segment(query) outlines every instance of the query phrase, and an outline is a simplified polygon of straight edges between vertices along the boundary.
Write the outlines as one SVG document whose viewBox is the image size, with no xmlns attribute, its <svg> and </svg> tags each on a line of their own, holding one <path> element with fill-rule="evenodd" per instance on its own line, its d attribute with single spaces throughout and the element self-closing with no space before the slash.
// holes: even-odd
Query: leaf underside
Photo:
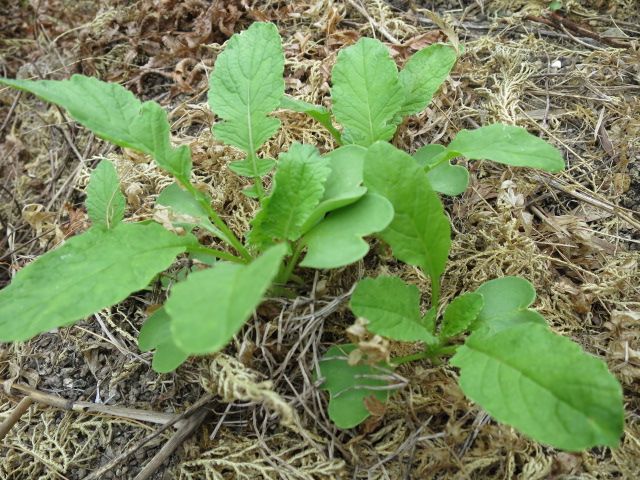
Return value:
<svg viewBox="0 0 640 480">
<path fill-rule="evenodd" d="M 494 335 L 488 335 L 483 330 L 472 334 L 450 362 L 461 369 L 460 384 L 466 395 L 479 404 L 497 420 L 513 426 L 538 441 L 564 450 L 577 451 L 600 445 L 616 447 L 622 434 L 624 417 L 621 387 L 602 361 L 583 352 L 579 346 L 568 339 L 555 334 L 543 325 L 525 324 L 503 330 Z"/>
<path fill-rule="evenodd" d="M 110 230 L 92 228 L 86 232 L 70 239 L 62 246 L 45 254 L 18 272 L 11 284 L 0 292 L 0 341 L 21 341 L 43 332 L 78 321 L 95 312 L 124 300 L 131 293 L 146 287 L 155 275 L 170 266 L 177 255 L 185 251 L 187 245 L 196 242 L 192 236 L 179 237 L 169 232 L 157 224 L 129 224 L 123 223 Z"/>
<path fill-rule="evenodd" d="M 155 350 L 152 363 L 152 368 L 159 373 L 166 373 L 174 370 L 188 358 L 188 354 L 184 352 L 177 346 L 173 340 L 170 324 L 171 320 L 163 307 L 157 310 L 145 321 L 138 337 L 138 344 L 141 351 Z"/>
<path fill-rule="evenodd" d="M 87 187 L 87 193 L 86 206 L 88 213 L 93 225 L 109 229 L 113 228 L 122 221 L 126 205 L 125 198 L 120 189 L 120 184 L 116 169 L 110 161 L 102 160 L 98 165 L 91 175 L 90 181 Z"/>
</svg>

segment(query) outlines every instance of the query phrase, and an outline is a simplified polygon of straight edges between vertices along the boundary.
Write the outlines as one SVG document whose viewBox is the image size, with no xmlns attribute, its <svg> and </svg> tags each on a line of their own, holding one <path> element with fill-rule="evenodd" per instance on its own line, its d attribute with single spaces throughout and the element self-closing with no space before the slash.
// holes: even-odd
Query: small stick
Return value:
<svg viewBox="0 0 640 480">
<path fill-rule="evenodd" d="M 347 2 L 369 21 L 371 25 L 381 33 L 387 40 L 396 45 L 400 45 L 401 43 L 398 39 L 393 36 L 384 26 L 375 21 L 364 7 L 353 0 L 347 0 Z"/>
<path fill-rule="evenodd" d="M 197 428 L 202 424 L 209 412 L 206 408 L 202 407 L 201 409 L 188 418 L 183 425 L 157 453 L 152 459 L 139 473 L 133 480 L 148 480 L 156 471 L 193 432 Z"/>
<path fill-rule="evenodd" d="M 11 429 L 27 411 L 34 401 L 29 397 L 24 397 L 17 405 L 14 410 L 2 424 L 0 424 L 0 441 L 4 438 Z"/>
<path fill-rule="evenodd" d="M 22 384 L 17 384 L 6 380 L 0 382 L 0 386 L 5 391 L 15 390 L 24 394 L 33 401 L 64 410 L 86 413 L 98 413 L 116 417 L 124 418 L 159 424 L 164 424 L 175 419 L 175 415 L 162 412 L 158 412 L 122 407 L 99 404 L 83 401 L 74 401 L 65 399 L 55 395 L 45 393 Z M 180 429 L 181 424 L 175 426 Z"/>
<path fill-rule="evenodd" d="M 101 467 L 84 478 L 83 480 L 97 480 L 105 473 L 113 468 L 147 443 L 155 438 L 171 426 L 180 422 L 180 430 L 190 424 L 184 420 L 198 410 L 204 410 L 203 407 L 213 400 L 213 396 L 208 394 L 199 400 L 193 405 L 181 414 L 174 416 L 174 418 L 165 423 L 161 427 L 145 437 L 139 442 L 123 452 Z"/>
</svg>

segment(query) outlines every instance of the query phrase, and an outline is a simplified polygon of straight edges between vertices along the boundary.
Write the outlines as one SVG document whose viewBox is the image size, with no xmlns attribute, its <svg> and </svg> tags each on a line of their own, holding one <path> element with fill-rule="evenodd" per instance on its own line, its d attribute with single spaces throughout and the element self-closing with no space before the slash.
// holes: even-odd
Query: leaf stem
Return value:
<svg viewBox="0 0 640 480">
<path fill-rule="evenodd" d="M 426 359 L 432 359 L 436 360 L 438 357 L 455 353 L 458 346 L 456 345 L 446 345 L 444 346 L 437 346 L 432 349 L 405 356 L 393 358 L 390 363 L 397 366 L 414 361 Z"/>
<path fill-rule="evenodd" d="M 295 244 L 292 255 L 284 270 L 282 274 L 279 278 L 279 283 L 286 284 L 289 280 L 298 262 L 300 256 L 304 248 L 304 242 L 300 242 Z"/>
<path fill-rule="evenodd" d="M 441 290 L 440 279 L 439 277 L 433 276 L 431 279 L 431 308 L 433 308 L 435 313 L 435 317 L 437 318 L 438 308 Z M 434 326 L 435 328 L 435 321 Z"/>
<path fill-rule="evenodd" d="M 256 193 L 259 201 L 261 205 L 265 196 L 265 192 L 262 183 L 261 177 L 257 174 L 256 169 L 257 157 L 255 152 L 249 152 L 248 156 L 253 168 L 255 174 L 253 178 L 255 186 Z"/>
<path fill-rule="evenodd" d="M 179 179 L 185 188 L 198 202 L 205 210 L 217 228 L 223 233 L 230 244 L 241 256 L 245 261 L 251 261 L 252 257 L 249 252 L 235 235 L 212 207 L 209 201 L 204 194 L 198 190 L 190 182 L 183 179 Z"/>
<path fill-rule="evenodd" d="M 211 255 L 223 260 L 231 261 L 232 262 L 245 264 L 249 262 L 246 259 L 236 256 L 224 251 L 203 246 L 191 246 L 187 248 L 187 252 L 192 253 L 201 253 Z"/>
</svg>

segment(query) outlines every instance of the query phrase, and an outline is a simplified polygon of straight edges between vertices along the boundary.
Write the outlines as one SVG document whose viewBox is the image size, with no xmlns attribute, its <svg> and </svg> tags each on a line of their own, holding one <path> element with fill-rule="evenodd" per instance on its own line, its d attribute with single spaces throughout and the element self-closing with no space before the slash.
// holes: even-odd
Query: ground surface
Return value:
<svg viewBox="0 0 640 480">
<path fill-rule="evenodd" d="M 400 370 L 410 384 L 394 397 L 383 417 L 348 432 L 337 431 L 325 416 L 325 395 L 314 387 L 311 374 L 315 360 L 333 341 L 343 341 L 351 319 L 345 307 L 345 294 L 362 275 L 394 272 L 428 290 L 419 272 L 371 254 L 358 266 L 308 277 L 309 288 L 296 299 L 267 302 L 222 356 L 194 359 L 169 376 L 152 372 L 148 354 L 140 355 L 135 339 L 148 309 L 161 300 L 160 291 L 141 292 L 120 305 L 74 326 L 16 345 L 0 345 L 0 377 L 65 399 L 103 403 L 109 411 L 119 406 L 158 412 L 183 412 L 209 392 L 216 398 L 205 421 L 155 473 L 153 478 L 208 479 L 599 478 L 640 479 L 640 272 L 637 260 L 640 241 L 640 7 L 636 0 L 567 0 L 561 13 L 596 35 L 551 21 L 542 0 L 433 0 L 174 1 L 102 2 L 59 0 L 0 3 L 0 74 L 8 77 L 63 78 L 77 72 L 123 83 L 142 98 L 158 100 L 169 110 L 176 142 L 192 145 L 197 176 L 236 231 L 244 230 L 255 206 L 239 193 L 243 183 L 225 168 L 236 152 L 213 143 L 208 130 L 213 119 L 206 106 L 207 75 L 224 40 L 256 20 L 275 20 L 284 39 L 288 93 L 316 103 L 328 100 L 330 71 L 338 49 L 365 34 L 386 41 L 400 64 L 414 51 L 433 42 L 460 39 L 466 51 L 430 108 L 404 125 L 393 142 L 411 152 L 427 142 L 447 143 L 456 131 L 496 121 L 520 124 L 558 146 L 567 157 L 568 171 L 554 176 L 482 163 L 471 163 L 472 182 L 467 193 L 446 203 L 455 230 L 451 261 L 443 282 L 445 298 L 472 289 L 488 278 L 513 273 L 533 281 L 540 295 L 535 305 L 555 328 L 605 360 L 623 384 L 627 414 L 625 436 L 619 450 L 598 449 L 582 454 L 563 453 L 537 444 L 496 423 L 464 398 L 456 383 L 456 371 L 422 362 Z M 150 217 L 153 196 L 170 180 L 144 158 L 109 146 L 68 120 L 60 110 L 9 90 L 0 90 L 0 286 L 7 284 L 15 270 L 89 224 L 82 204 L 88 172 L 103 156 L 116 161 L 134 218 Z M 122 415 L 68 411 L 40 404 L 32 405 L 0 445 L 0 479 L 80 479 L 142 439 L 159 426 Z M 272 155 L 296 139 L 329 148 L 331 139 L 301 115 L 281 113 L 284 128 L 266 147 Z M 99 478 L 133 478 L 175 431 L 168 429 Z M 0 422 L 14 412 L 20 395 L 0 394 Z"/>
</svg>

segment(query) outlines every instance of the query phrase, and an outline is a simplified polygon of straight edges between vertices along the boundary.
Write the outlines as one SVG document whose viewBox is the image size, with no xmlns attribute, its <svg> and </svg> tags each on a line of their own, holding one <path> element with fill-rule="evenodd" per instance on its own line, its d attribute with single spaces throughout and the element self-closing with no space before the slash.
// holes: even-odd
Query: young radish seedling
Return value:
<svg viewBox="0 0 640 480">
<path fill-rule="evenodd" d="M 578 346 L 548 330 L 539 314 L 528 308 L 535 296 L 527 281 L 509 277 L 490 282 L 450 303 L 438 323 L 439 292 L 450 244 L 450 228 L 437 192 L 454 195 L 466 189 L 469 173 L 449 160 L 459 156 L 558 172 L 565 166 L 558 150 L 519 127 L 498 124 L 459 133 L 448 146 L 428 145 L 410 156 L 388 144 L 403 118 L 423 110 L 455 64 L 456 52 L 446 45 L 433 45 L 414 54 L 400 72 L 381 41 L 365 38 L 340 52 L 332 74 L 332 110 L 284 95 L 284 57 L 280 38 L 274 24 L 255 23 L 244 32 L 233 36 L 216 60 L 210 83 L 209 104 L 219 120 L 213 128 L 214 137 L 246 153 L 246 159 L 228 165 L 236 174 L 253 179 L 245 193 L 260 203 L 250 231 L 237 236 L 211 206 L 211 199 L 191 183 L 191 155 L 188 146 L 173 147 L 166 112 L 155 102 L 142 103 L 123 87 L 78 75 L 62 81 L 0 80 L 2 84 L 24 90 L 65 108 L 71 117 L 105 140 L 149 155 L 177 181 L 162 191 L 156 202 L 170 211 L 169 229 L 151 221 L 124 223 L 125 202 L 113 164 L 103 160 L 91 175 L 86 204 L 92 227 L 23 268 L 0 294 L 0 341 L 19 341 L 77 321 L 144 288 L 181 254 L 208 260 L 172 287 L 165 304 L 148 318 L 139 335 L 140 349 L 154 351 L 153 368 L 160 372 L 172 371 L 190 356 L 218 352 L 231 340 L 273 286 L 286 284 L 297 266 L 322 269 L 341 267 L 360 260 L 370 249 L 364 238 L 375 233 L 390 245 L 398 260 L 420 267 L 432 280 L 432 308 L 423 318 L 420 314 L 419 291 L 395 278 L 364 279 L 357 287 L 350 303 L 355 314 L 367 319 L 369 331 L 399 340 L 424 342 L 425 352 L 392 361 L 387 370 L 407 361 L 455 353 L 452 363 L 461 369 L 461 388 L 495 417 L 548 444 L 576 451 L 596 444 L 615 445 L 622 431 L 621 389 L 602 362 L 583 353 Z M 389 392 L 385 377 L 376 374 L 379 365 L 350 365 L 344 360 L 356 345 L 332 346 L 320 366 L 331 396 L 329 413 L 340 427 L 352 427 L 368 416 L 364 401 L 371 395 L 385 401 Z M 261 146 L 278 131 L 281 122 L 270 114 L 279 107 L 309 114 L 333 135 L 338 148 L 322 154 L 314 146 L 294 143 L 275 160 L 260 155 Z M 203 230 L 218 240 L 203 246 L 190 231 Z M 271 190 L 265 192 L 262 178 L 275 169 Z M 473 332 L 460 347 L 450 340 L 466 331 Z"/>
</svg>

